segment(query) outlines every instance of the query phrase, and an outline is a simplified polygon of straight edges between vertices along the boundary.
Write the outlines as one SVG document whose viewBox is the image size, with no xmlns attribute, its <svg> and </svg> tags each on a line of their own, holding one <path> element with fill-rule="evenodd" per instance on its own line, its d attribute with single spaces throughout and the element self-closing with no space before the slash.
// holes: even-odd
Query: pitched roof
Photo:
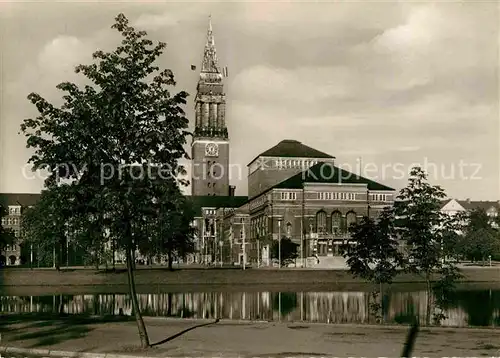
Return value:
<svg viewBox="0 0 500 358">
<path fill-rule="evenodd" d="M 309 158 L 329 158 L 333 159 L 336 158 L 328 154 L 315 149 L 303 144 L 297 140 L 293 140 L 287 139 L 288 140 L 283 140 L 273 147 L 263 152 L 253 159 L 250 163 L 254 162 L 258 158 L 262 156 L 267 157 L 286 157 Z"/>
<path fill-rule="evenodd" d="M 446 200 L 441 200 L 440 205 L 440 209 L 441 209 L 446 206 L 449 202 L 453 200 L 454 199 L 444 199 Z"/>
<path fill-rule="evenodd" d="M 202 208 L 237 208 L 245 204 L 248 200 L 248 196 L 187 196 L 187 199 L 193 203 L 194 210 L 196 215 L 202 215 Z"/>
<path fill-rule="evenodd" d="M 485 211 L 489 210 L 490 208 L 494 207 L 498 210 L 500 210 L 500 202 L 496 201 L 479 201 L 461 200 L 457 200 L 463 207 L 469 210 L 477 209 L 481 209 Z"/>
<path fill-rule="evenodd" d="M 259 196 L 274 189 L 302 189 L 304 183 L 321 183 L 344 184 L 366 184 L 368 189 L 369 190 L 392 191 L 396 190 L 389 187 L 366 178 L 357 175 L 337 167 L 329 163 L 321 162 L 308 169 L 293 176 L 258 194 L 255 197 Z"/>
<path fill-rule="evenodd" d="M 39 198 L 41 194 L 37 193 L 0 193 L 0 204 L 7 206 L 16 206 L 20 205 L 26 207 L 35 205 Z"/>
</svg>

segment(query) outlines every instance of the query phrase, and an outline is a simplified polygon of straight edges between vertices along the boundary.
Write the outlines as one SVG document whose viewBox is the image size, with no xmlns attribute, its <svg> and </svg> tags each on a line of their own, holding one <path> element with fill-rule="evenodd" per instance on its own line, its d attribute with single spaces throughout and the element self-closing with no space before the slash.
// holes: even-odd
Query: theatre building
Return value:
<svg viewBox="0 0 500 358">
<path fill-rule="evenodd" d="M 226 124 L 226 96 L 223 83 L 225 71 L 221 71 L 216 53 L 214 36 L 210 23 L 201 67 L 195 100 L 195 129 L 191 147 L 193 172 L 191 199 L 197 209 L 195 224 L 198 229 L 197 252 L 192 261 L 214 265 L 251 263 L 257 265 L 271 265 L 270 252 L 272 241 L 284 236 L 300 245 L 301 265 L 322 265 L 340 258 L 340 245 L 348 240 L 347 227 L 365 215 L 375 216 L 386 206 L 392 205 L 394 200 L 394 189 L 342 170 L 336 167 L 334 157 L 294 140 L 284 140 L 255 157 L 248 165 L 248 196 L 234 196 L 235 188 L 229 185 L 230 139 Z"/>
</svg>

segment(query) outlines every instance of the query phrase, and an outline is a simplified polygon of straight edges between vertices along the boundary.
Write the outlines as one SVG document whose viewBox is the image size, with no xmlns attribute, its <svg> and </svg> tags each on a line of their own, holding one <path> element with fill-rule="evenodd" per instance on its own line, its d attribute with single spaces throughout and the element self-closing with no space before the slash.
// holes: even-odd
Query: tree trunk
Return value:
<svg viewBox="0 0 500 358">
<path fill-rule="evenodd" d="M 142 348 L 146 348 L 150 347 L 149 338 L 147 332 L 139 306 L 137 297 L 133 271 L 132 252 L 130 249 L 126 249 L 126 253 L 127 269 L 130 294 L 131 296 L 133 309 L 135 316 Z"/>
<path fill-rule="evenodd" d="M 171 271 L 173 271 L 173 257 L 172 250 L 169 249 L 167 252 L 168 260 L 168 269 Z"/>
<path fill-rule="evenodd" d="M 426 273 L 427 293 L 427 300 L 426 319 L 426 325 L 429 326 L 430 326 L 431 320 L 431 314 L 432 294 L 432 290 L 431 286 L 430 273 Z"/>
<path fill-rule="evenodd" d="M 168 293 L 167 296 L 168 300 L 167 305 L 167 317 L 171 317 L 172 315 L 172 305 L 173 295 L 172 293 Z"/>
<path fill-rule="evenodd" d="M 383 287 L 383 283 L 381 282 L 379 283 L 380 301 L 380 312 L 381 318 L 380 320 L 383 325 L 384 322 L 384 312 Z"/>
<path fill-rule="evenodd" d="M 64 306 L 63 297 L 61 294 L 59 297 L 59 315 L 65 314 L 64 313 Z"/>
<path fill-rule="evenodd" d="M 115 264 L 115 254 L 116 250 L 115 245 L 115 239 L 113 236 L 112 241 L 112 261 L 113 271 L 117 270 L 116 269 Z"/>
<path fill-rule="evenodd" d="M 54 258 L 55 262 L 55 265 L 56 271 L 60 271 L 61 270 L 60 265 L 60 245 L 59 243 L 56 245 Z"/>
</svg>

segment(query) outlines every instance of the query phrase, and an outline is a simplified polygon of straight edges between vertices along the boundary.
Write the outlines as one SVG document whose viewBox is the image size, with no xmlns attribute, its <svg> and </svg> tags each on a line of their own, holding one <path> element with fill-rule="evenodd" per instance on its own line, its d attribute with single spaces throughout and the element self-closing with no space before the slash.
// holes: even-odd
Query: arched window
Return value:
<svg viewBox="0 0 500 358">
<path fill-rule="evenodd" d="M 319 211 L 316 215 L 316 232 L 325 232 L 326 230 L 326 212 L 322 211 Z"/>
<path fill-rule="evenodd" d="M 335 234 L 339 234 L 341 230 L 342 216 L 340 212 L 336 211 L 332 213 L 332 233 Z"/>
<path fill-rule="evenodd" d="M 292 234 L 292 226 L 290 222 L 287 222 L 286 227 L 286 237 L 291 238 Z"/>
<path fill-rule="evenodd" d="M 348 212 L 346 216 L 346 224 L 348 230 L 351 226 L 351 225 L 356 223 L 357 221 L 356 213 L 351 211 L 352 212 Z"/>
</svg>

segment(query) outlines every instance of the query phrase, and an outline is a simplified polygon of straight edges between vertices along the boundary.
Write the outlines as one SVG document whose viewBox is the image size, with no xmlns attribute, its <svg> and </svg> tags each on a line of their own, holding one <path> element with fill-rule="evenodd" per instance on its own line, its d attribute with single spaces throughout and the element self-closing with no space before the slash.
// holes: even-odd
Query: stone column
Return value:
<svg viewBox="0 0 500 358">
<path fill-rule="evenodd" d="M 225 103 L 219 103 L 217 107 L 217 116 L 219 123 L 220 128 L 223 128 L 225 125 Z"/>
<path fill-rule="evenodd" d="M 203 103 L 202 106 L 203 106 L 202 111 L 202 117 L 203 127 L 207 127 L 209 124 L 209 103 Z"/>
<path fill-rule="evenodd" d="M 195 107 L 195 114 L 196 124 L 195 122 L 196 127 L 202 127 L 201 108 L 201 103 L 198 102 Z"/>
<path fill-rule="evenodd" d="M 208 104 L 209 112 L 209 126 L 213 128 L 215 125 L 215 108 L 213 103 L 209 103 L 211 104 Z"/>
<path fill-rule="evenodd" d="M 213 111 L 214 121 L 214 125 L 217 129 L 218 128 L 220 127 L 219 120 L 219 115 L 218 104 L 216 103 L 212 103 Z"/>
</svg>

